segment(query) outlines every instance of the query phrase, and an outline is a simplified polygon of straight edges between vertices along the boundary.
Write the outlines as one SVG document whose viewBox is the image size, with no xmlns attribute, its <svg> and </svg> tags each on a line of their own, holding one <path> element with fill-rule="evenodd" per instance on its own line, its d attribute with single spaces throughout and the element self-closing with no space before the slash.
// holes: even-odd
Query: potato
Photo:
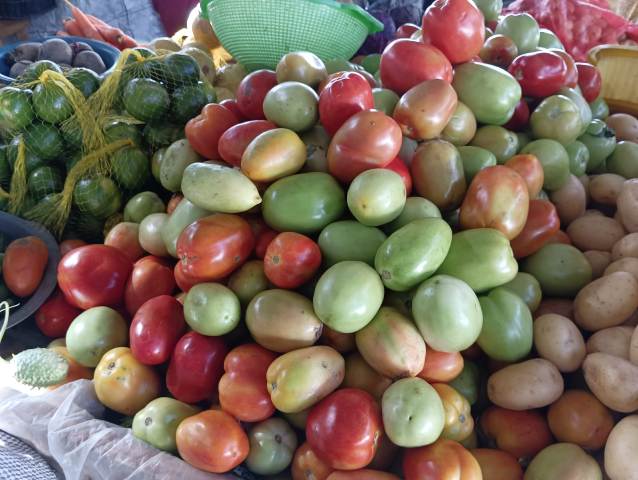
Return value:
<svg viewBox="0 0 638 480">
<path fill-rule="evenodd" d="M 595 280 L 580 290 L 574 301 L 574 319 L 577 325 L 586 330 L 595 331 L 621 324 L 631 316 L 638 307 L 638 281 L 632 274 L 625 272 L 616 272 Z"/>
<path fill-rule="evenodd" d="M 620 325 L 623 326 L 636 327 L 638 324 L 638 310 L 637 310 L 626 320 Z"/>
<path fill-rule="evenodd" d="M 544 407 L 554 402 L 562 395 L 564 388 L 563 378 L 558 370 L 550 361 L 540 358 L 535 358 L 526 361 L 508 366 L 492 374 L 488 380 L 487 391 L 489 399 L 498 406 L 514 410 L 525 410 Z"/>
<path fill-rule="evenodd" d="M 638 328 L 634 327 L 632 334 L 630 338 L 628 352 L 628 358 L 631 363 L 638 365 Z M 630 326 L 626 328 L 631 328 Z"/>
<path fill-rule="evenodd" d="M 534 333 L 533 337 L 535 347 L 540 357 L 550 361 L 557 367 L 560 372 L 572 372 L 578 369 L 581 365 L 586 355 L 585 342 L 577 326 L 568 318 L 560 315 L 552 314 L 548 314 L 537 318 L 534 322 Z"/>
<path fill-rule="evenodd" d="M 590 193 L 591 197 L 595 202 L 606 205 L 616 205 L 617 198 L 619 194 L 623 184 L 626 179 L 620 175 L 612 174 L 602 174 L 593 177 L 590 182 Z"/>
<path fill-rule="evenodd" d="M 583 364 L 583 372 L 587 385 L 594 395 L 605 405 L 611 409 L 619 412 L 628 413 L 638 409 L 638 367 L 627 360 L 605 353 L 597 352 L 587 355 Z"/>
<path fill-rule="evenodd" d="M 623 141 L 625 140 L 634 142 L 638 142 L 638 120 L 634 117 L 628 114 L 622 113 L 617 113 L 609 116 L 606 120 L 607 125 L 615 132 L 617 141 Z"/>
<path fill-rule="evenodd" d="M 534 313 L 534 317 L 535 319 L 543 315 L 551 313 L 558 314 L 573 320 L 573 301 L 566 299 L 548 298 L 542 300 L 539 306 Z"/>
<path fill-rule="evenodd" d="M 605 270 L 603 275 L 609 275 L 615 272 L 622 271 L 630 273 L 638 280 L 638 258 L 629 257 L 625 257 L 611 263 Z"/>
<path fill-rule="evenodd" d="M 604 451 L 604 467 L 607 474 L 611 480 L 638 480 L 638 456 L 636 456 L 636 450 L 638 447 L 638 415 L 632 415 L 624 418 L 616 424 L 609 434 Z"/>
<path fill-rule="evenodd" d="M 597 332 L 590 337 L 586 344 L 587 353 L 601 352 L 620 357 L 620 358 L 629 359 L 630 341 L 635 328 L 624 326 L 618 326 L 604 329 Z"/>
<path fill-rule="evenodd" d="M 626 235 L 614 244 L 612 248 L 611 255 L 612 261 L 614 261 L 624 257 L 633 257 L 638 258 L 638 232 L 632 233 Z"/>
<path fill-rule="evenodd" d="M 585 215 L 573 221 L 567 228 L 566 232 L 576 247 L 583 251 L 591 250 L 610 251 L 615 243 L 625 235 L 624 227 L 614 219 L 600 215 Z"/>
<path fill-rule="evenodd" d="M 638 179 L 632 179 L 625 182 L 624 183 L 618 197 L 617 203 L 618 213 L 626 230 L 630 232 L 638 232 Z"/>
<path fill-rule="evenodd" d="M 574 220 L 582 216 L 585 212 L 587 200 L 585 190 L 581 182 L 574 175 L 570 175 L 567 182 L 558 190 L 551 192 L 550 199 L 555 206 L 562 225 L 566 226 Z"/>
<path fill-rule="evenodd" d="M 610 264 L 611 260 L 611 255 L 609 252 L 593 250 L 584 252 L 584 254 L 590 264 L 592 268 L 592 279 L 596 279 L 602 276 L 606 267 Z"/>
<path fill-rule="evenodd" d="M 594 209 L 588 209 L 584 212 L 583 216 L 605 216 L 600 210 Z"/>
</svg>

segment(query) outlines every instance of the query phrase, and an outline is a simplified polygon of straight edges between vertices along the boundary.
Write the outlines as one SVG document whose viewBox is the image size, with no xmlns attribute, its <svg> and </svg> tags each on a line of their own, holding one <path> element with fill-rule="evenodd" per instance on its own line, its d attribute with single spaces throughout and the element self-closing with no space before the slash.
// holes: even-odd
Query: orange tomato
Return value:
<svg viewBox="0 0 638 480">
<path fill-rule="evenodd" d="M 94 382 L 96 394 L 101 403 L 113 410 L 124 415 L 133 415 L 143 408 L 152 400 L 158 397 L 160 393 L 160 379 L 154 369 L 139 362 L 132 354 L 128 347 L 117 347 L 104 354 L 97 366 L 94 373 Z"/>
<path fill-rule="evenodd" d="M 60 346 L 56 346 L 54 347 L 50 347 L 50 349 L 62 355 L 67 361 L 69 365 L 67 376 L 62 382 L 48 387 L 51 390 L 55 389 L 61 386 L 79 379 L 93 379 L 93 374 L 92 369 L 84 366 L 75 361 L 68 351 L 66 347 Z"/>
<path fill-rule="evenodd" d="M 529 194 L 527 185 L 522 177 L 516 171 L 501 165 L 497 165 L 480 170 L 473 179 L 468 189 L 460 210 L 460 224 L 464 229 L 483 228 L 493 228 L 499 230 L 510 240 L 520 234 L 524 227 L 527 219 L 529 206 Z"/>
<path fill-rule="evenodd" d="M 361 469 L 363 470 L 349 471 L 336 471 L 330 474 L 327 478 L 327 480 L 400 480 L 397 476 L 386 472 L 367 469 Z"/>
<path fill-rule="evenodd" d="M 602 404 L 595 396 L 588 392 L 580 390 L 567 390 L 555 403 L 550 406 L 547 417 L 550 429 L 558 441 L 563 442 L 575 443 L 585 449 L 596 450 L 603 447 L 610 432 L 614 425 L 614 420 L 609 409 Z"/>
<path fill-rule="evenodd" d="M 403 469 L 406 480 L 482 480 L 481 470 L 479 464 L 469 451 L 457 442 L 445 439 L 439 439 L 433 444 L 423 447 L 406 449 L 403 461 Z"/>
<path fill-rule="evenodd" d="M 512 157 L 505 162 L 505 166 L 514 170 L 523 178 L 527 185 L 530 198 L 536 198 L 542 188 L 544 181 L 544 173 L 542 165 L 536 156 L 531 154 L 520 154 Z"/>
<path fill-rule="evenodd" d="M 527 459 L 532 457 L 552 442 L 552 436 L 544 416 L 535 410 L 521 411 L 508 410 L 500 407 L 492 406 L 485 411 L 480 419 L 480 426 L 487 437 L 494 440 L 498 449 L 508 452 L 519 459 Z"/>
<path fill-rule="evenodd" d="M 229 413 L 239 420 L 247 422 L 256 422 L 264 420 L 273 415 L 275 409 L 266 385 L 266 371 L 277 355 L 256 344 L 244 344 L 234 349 L 228 353 L 224 361 L 224 369 L 226 373 L 222 377 L 218 386 L 220 403 L 223 410 Z"/>
<path fill-rule="evenodd" d="M 522 468 L 514 456 L 501 450 L 485 448 L 480 448 L 471 450 L 472 455 L 476 458 L 481 468 L 483 480 L 523 480 L 523 472 Z"/>
<path fill-rule="evenodd" d="M 34 293 L 37 289 L 41 281 L 48 262 L 48 251 L 46 246 L 42 240 L 35 236 L 29 236 L 13 240 L 6 248 L 2 264 L 2 273 L 6 287 L 14 294 L 19 297 L 27 297 Z"/>
<path fill-rule="evenodd" d="M 445 383 L 450 381 L 457 377 L 463 369 L 464 363 L 463 356 L 458 352 L 454 352 L 450 353 L 437 351 L 428 346 L 427 351 L 426 358 L 423 370 L 417 375 L 430 383 L 437 382 Z"/>
<path fill-rule="evenodd" d="M 126 255 L 133 262 L 142 257 L 145 253 L 139 242 L 139 224 L 131 222 L 121 222 L 113 227 L 108 233 L 103 244 L 111 246 L 116 248 Z"/>
<path fill-rule="evenodd" d="M 291 464 L 291 472 L 293 480 L 326 480 L 334 470 L 317 456 L 307 442 L 301 445 L 296 451 Z"/>
<path fill-rule="evenodd" d="M 176 442 L 178 451 L 183 460 L 195 467 L 208 472 L 217 473 L 224 473 L 231 470 L 243 462 L 249 453 L 249 443 L 248 438 L 238 422 L 226 412 L 219 410 L 207 410 L 185 419 L 179 424 L 176 434 Z"/>
<path fill-rule="evenodd" d="M 462 441 L 469 437 L 473 430 L 474 426 L 474 421 L 470 410 L 471 408 L 468 400 L 452 387 L 443 383 L 435 383 L 431 385 L 437 392 L 443 404 L 445 415 L 445 423 L 441 438 L 444 438 L 457 441 Z"/>
<path fill-rule="evenodd" d="M 180 235 L 177 242 L 177 254 L 180 259 L 181 269 L 185 276 L 201 281 L 216 281 L 225 277 L 241 266 L 251 253 L 255 245 L 254 235 L 250 226 L 241 216 L 220 213 L 204 217 L 190 224 Z"/>
</svg>

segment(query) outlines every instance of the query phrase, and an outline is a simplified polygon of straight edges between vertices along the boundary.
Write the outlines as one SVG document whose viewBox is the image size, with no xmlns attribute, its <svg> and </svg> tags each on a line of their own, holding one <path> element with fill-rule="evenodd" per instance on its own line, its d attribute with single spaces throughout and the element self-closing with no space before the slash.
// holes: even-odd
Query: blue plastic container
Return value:
<svg viewBox="0 0 638 480">
<path fill-rule="evenodd" d="M 57 267 L 60 260 L 59 246 L 53 236 L 44 227 L 39 224 L 25 220 L 13 215 L 4 212 L 0 212 L 0 233 L 7 237 L 10 241 L 27 236 L 37 236 L 44 242 L 47 247 L 48 253 L 48 263 L 42 280 L 38 288 L 35 293 L 21 302 L 19 307 L 11 309 L 8 326 L 10 328 L 18 324 L 32 316 L 47 299 L 54 290 L 57 284 Z"/>
<path fill-rule="evenodd" d="M 82 42 L 86 43 L 91 46 L 96 53 L 102 58 L 107 69 L 106 74 L 110 71 L 116 62 L 120 54 L 119 50 L 111 45 L 100 41 L 88 39 L 81 37 L 69 36 L 67 37 L 49 37 L 42 39 L 36 39 L 4 45 L 0 47 L 0 83 L 8 84 L 12 83 L 14 79 L 9 76 L 10 66 L 7 60 L 9 54 L 22 43 L 33 42 L 42 42 L 51 38 L 61 38 L 69 43 Z"/>
</svg>

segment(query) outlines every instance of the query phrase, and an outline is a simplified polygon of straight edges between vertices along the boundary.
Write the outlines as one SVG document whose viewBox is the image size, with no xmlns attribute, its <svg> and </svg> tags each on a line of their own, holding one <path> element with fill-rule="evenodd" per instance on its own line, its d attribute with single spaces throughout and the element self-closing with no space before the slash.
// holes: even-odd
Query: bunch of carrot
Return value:
<svg viewBox="0 0 638 480">
<path fill-rule="evenodd" d="M 110 44 L 121 50 L 138 46 L 137 42 L 132 38 L 124 33 L 121 29 L 114 27 L 95 17 L 85 13 L 67 0 L 65 0 L 71 11 L 73 17 L 64 21 L 64 29 L 67 34 L 102 41 Z"/>
</svg>

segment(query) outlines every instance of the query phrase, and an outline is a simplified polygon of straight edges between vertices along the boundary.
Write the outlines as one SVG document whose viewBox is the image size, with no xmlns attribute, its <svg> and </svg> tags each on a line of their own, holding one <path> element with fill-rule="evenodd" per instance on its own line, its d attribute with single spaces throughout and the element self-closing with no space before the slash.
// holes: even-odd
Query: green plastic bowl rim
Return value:
<svg viewBox="0 0 638 480">
<path fill-rule="evenodd" d="M 369 34 L 377 33 L 383 31 L 384 27 L 384 24 L 371 15 L 358 5 L 341 3 L 334 0 L 304 0 L 307 2 L 339 9 L 343 12 L 362 22 L 367 27 Z M 209 20 L 208 13 L 208 4 L 216 0 L 200 0 L 201 8 L 201 14 L 202 18 Z"/>
</svg>

